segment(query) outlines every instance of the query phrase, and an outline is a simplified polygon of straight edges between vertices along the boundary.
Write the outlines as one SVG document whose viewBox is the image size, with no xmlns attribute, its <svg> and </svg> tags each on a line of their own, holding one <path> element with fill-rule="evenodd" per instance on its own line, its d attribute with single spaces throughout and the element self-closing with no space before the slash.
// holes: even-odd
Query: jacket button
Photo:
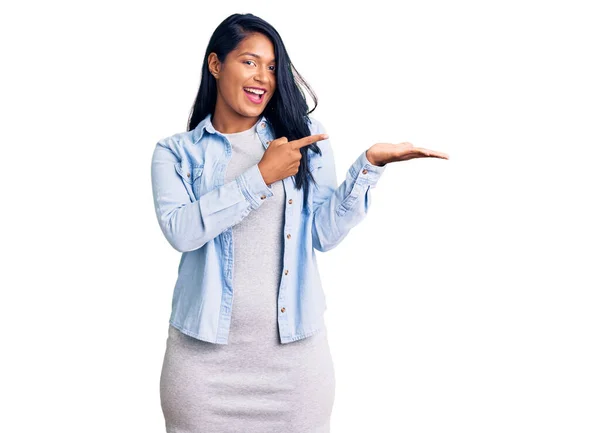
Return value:
<svg viewBox="0 0 600 433">
<path fill-rule="evenodd" d="M 187 175 L 188 179 L 190 177 L 190 173 L 188 171 Z"/>
<path fill-rule="evenodd" d="M 291 199 L 289 199 L 288 203 L 291 204 L 292 204 L 293 200 Z"/>
<path fill-rule="evenodd" d="M 290 239 L 291 238 L 291 234 L 287 234 L 287 239 Z"/>
<path fill-rule="evenodd" d="M 267 196 L 263 195 L 260 197 L 262 201 L 263 200 L 266 198 L 266 197 Z"/>
<path fill-rule="evenodd" d="M 281 310 L 282 313 L 285 312 L 285 307 L 282 307 Z"/>
<path fill-rule="evenodd" d="M 271 141 L 267 141 L 266 144 L 269 145 L 270 145 Z"/>
<path fill-rule="evenodd" d="M 262 129 L 263 128 L 267 127 L 266 126 L 266 125 L 263 121 L 261 124 Z"/>
<path fill-rule="evenodd" d="M 285 272 L 285 275 L 288 275 L 288 270 L 286 268 Z"/>
<path fill-rule="evenodd" d="M 368 172 L 368 170 L 367 169 L 363 169 L 362 172 L 363 174 L 367 174 Z"/>
</svg>

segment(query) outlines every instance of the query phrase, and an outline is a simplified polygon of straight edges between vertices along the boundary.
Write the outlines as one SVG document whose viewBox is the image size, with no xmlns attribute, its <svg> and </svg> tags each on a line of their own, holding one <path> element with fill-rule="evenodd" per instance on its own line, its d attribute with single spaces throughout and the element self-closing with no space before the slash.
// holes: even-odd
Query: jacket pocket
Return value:
<svg viewBox="0 0 600 433">
<path fill-rule="evenodd" d="M 302 203 L 302 212 L 307 214 L 311 214 L 314 210 L 313 204 L 313 200 L 314 190 L 315 186 L 312 180 L 309 179 L 309 187 L 307 201 L 308 206 L 304 207 L 304 188 L 297 190 L 294 187 L 294 192 L 298 191 L 297 196 L 298 203 Z M 313 171 L 317 170 L 323 166 L 322 160 L 319 158 L 309 159 L 309 164 L 308 171 L 314 175 Z"/>
<path fill-rule="evenodd" d="M 184 181 L 190 184 L 194 183 L 202 173 L 203 169 L 203 165 L 190 165 L 182 162 L 176 163 L 176 169 Z"/>
<path fill-rule="evenodd" d="M 321 158 L 314 158 L 310 160 L 309 165 L 309 172 L 311 172 L 317 169 L 322 167 L 323 164 Z"/>
<path fill-rule="evenodd" d="M 199 189 L 199 185 L 204 166 L 202 165 L 191 165 L 184 162 L 180 162 L 175 164 L 175 169 L 182 179 L 190 197 L 192 201 L 196 201 L 197 194 Z"/>
</svg>

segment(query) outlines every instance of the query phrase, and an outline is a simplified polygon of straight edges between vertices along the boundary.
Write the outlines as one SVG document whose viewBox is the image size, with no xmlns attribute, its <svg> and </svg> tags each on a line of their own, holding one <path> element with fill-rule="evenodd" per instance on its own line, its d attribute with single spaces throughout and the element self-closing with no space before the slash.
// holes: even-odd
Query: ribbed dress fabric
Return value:
<svg viewBox="0 0 600 433">
<path fill-rule="evenodd" d="M 335 394 L 335 377 L 326 328 L 312 336 L 286 344 L 280 344 L 277 317 L 277 300 L 283 262 L 285 192 L 281 180 L 270 185 L 274 194 L 232 228 L 234 252 L 232 317 L 228 344 L 222 345 L 203 341 L 184 334 L 170 325 L 160 380 L 160 395 L 167 433 L 330 433 L 330 420 Z M 261 159 L 265 150 L 255 130 L 255 125 L 252 129 L 226 135 L 232 146 L 232 157 L 225 174 L 225 183 L 229 182 Z"/>
</svg>

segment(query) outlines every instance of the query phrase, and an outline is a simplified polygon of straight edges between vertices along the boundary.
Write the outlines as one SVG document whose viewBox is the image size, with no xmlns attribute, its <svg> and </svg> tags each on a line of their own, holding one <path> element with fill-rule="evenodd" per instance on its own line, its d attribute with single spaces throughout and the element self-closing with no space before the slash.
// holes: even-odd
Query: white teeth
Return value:
<svg viewBox="0 0 600 433">
<path fill-rule="evenodd" d="M 249 88 L 244 88 L 246 91 L 260 95 L 263 95 L 261 94 L 266 93 L 262 90 L 255 89 Z"/>
</svg>

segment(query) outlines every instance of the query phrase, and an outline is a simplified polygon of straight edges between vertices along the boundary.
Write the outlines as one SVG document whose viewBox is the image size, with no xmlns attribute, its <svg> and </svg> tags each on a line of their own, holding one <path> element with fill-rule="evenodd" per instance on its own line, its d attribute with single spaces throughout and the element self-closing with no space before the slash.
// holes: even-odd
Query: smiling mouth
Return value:
<svg viewBox="0 0 600 433">
<path fill-rule="evenodd" d="M 245 93 L 250 101 L 256 104 L 258 104 L 262 103 L 266 92 L 264 92 L 260 95 L 252 92 L 245 89 L 243 89 Z"/>
</svg>

